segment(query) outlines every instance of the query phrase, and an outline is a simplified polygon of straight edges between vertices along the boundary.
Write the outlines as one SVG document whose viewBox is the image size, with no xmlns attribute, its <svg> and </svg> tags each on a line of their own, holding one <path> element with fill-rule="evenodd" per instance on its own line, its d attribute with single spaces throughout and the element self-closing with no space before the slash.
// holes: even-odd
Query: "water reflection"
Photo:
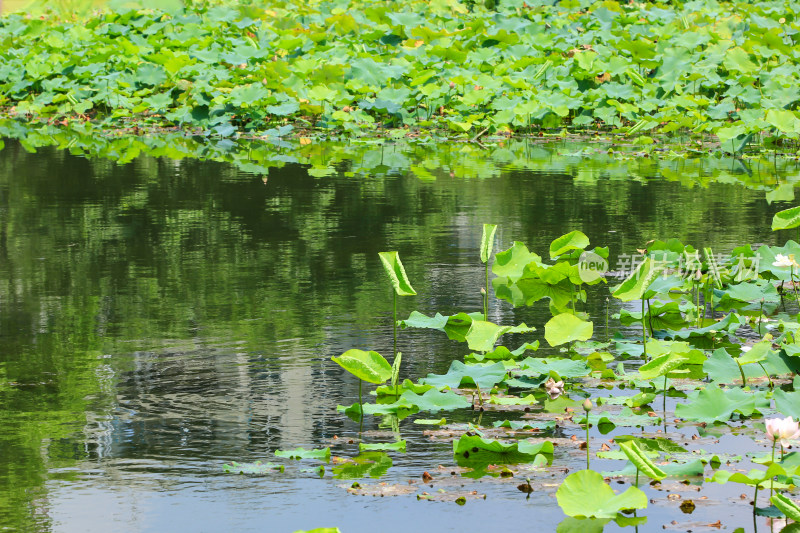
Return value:
<svg viewBox="0 0 800 533">
<path fill-rule="evenodd" d="M 322 446 L 354 436 L 358 428 L 335 408 L 355 402 L 359 384 L 329 359 L 352 347 L 391 351 L 391 296 L 376 252 L 399 249 L 418 297 L 400 299 L 399 317 L 417 309 L 428 314 L 479 310 L 483 271 L 476 252 L 482 222 L 499 223 L 496 251 L 519 239 L 541 253 L 555 236 L 581 228 L 595 245 L 609 245 L 612 258 L 631 251 L 653 237 L 673 237 L 722 252 L 746 242 L 777 242 L 767 223 L 782 205 L 768 205 L 763 194 L 777 178 L 768 167 L 741 169 L 736 162 L 624 160 L 571 146 L 510 143 L 484 151 L 472 146 L 310 146 L 291 154 L 266 148 L 259 157 L 208 145 L 204 153 L 221 161 L 173 160 L 142 155 L 124 165 L 40 146 L 65 140 L 57 133 L 30 135 L 21 142 L 8 140 L 0 155 L 0 327 L 4 350 L 0 358 L 0 451 L 0 522 L 15 529 L 41 531 L 156 531 L 177 515 L 188 530 L 263 530 L 267 515 L 272 531 L 337 525 L 348 531 L 366 530 L 357 517 L 364 511 L 384 513 L 388 531 L 414 513 L 432 530 L 459 529 L 512 502 L 520 512 L 507 519 L 509 527 L 529 527 L 531 512 L 553 525 L 563 518 L 549 492 L 526 500 L 501 485 L 488 487 L 489 499 L 457 510 L 401 499 L 380 502 L 347 496 L 329 476 L 322 482 L 300 462 L 281 475 L 242 479 L 220 473 L 222 461 L 272 460 L 275 449 Z M 399 348 L 404 354 L 404 378 L 444 372 L 465 348 L 425 331 L 401 331 Z M 405 482 L 431 466 L 453 464 L 449 444 L 432 443 L 416 426 L 401 423 L 400 432 L 409 442 L 409 453 L 396 459 L 387 480 Z M 525 322 L 542 330 L 547 305 L 518 309 L 493 300 L 490 315 L 498 323 Z M 605 293 L 590 294 L 589 313 L 605 322 Z M 74 141 L 72 151 L 79 154 L 98 141 L 88 137 Z M 779 180 L 791 185 L 798 174 L 785 165 Z M 122 149 L 112 144 L 95 150 L 108 158 Z M 256 159 L 267 177 L 241 168 Z M 189 156 L 201 145 L 187 139 L 180 145 Z M 292 160 L 316 165 L 311 174 Z M 379 430 L 380 419 L 373 419 L 364 429 Z M 358 454 L 352 445 L 336 452 Z M 469 420 L 472 412 L 447 418 Z"/>
</svg>

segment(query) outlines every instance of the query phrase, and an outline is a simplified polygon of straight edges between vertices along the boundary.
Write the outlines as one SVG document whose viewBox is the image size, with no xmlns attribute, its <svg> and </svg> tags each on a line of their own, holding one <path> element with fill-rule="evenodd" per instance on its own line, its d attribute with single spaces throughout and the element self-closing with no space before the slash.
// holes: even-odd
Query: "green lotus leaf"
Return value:
<svg viewBox="0 0 800 533">
<path fill-rule="evenodd" d="M 380 384 L 391 378 L 392 374 L 392 368 L 386 359 L 377 352 L 373 351 L 365 351 L 357 349 L 351 349 L 338 357 L 332 356 L 331 359 L 343 368 L 361 380 L 376 384 Z"/>
<path fill-rule="evenodd" d="M 535 351 L 539 349 L 539 342 L 538 340 L 532 343 L 525 343 L 513 351 L 503 346 L 499 346 L 493 350 L 483 353 L 471 353 L 465 356 L 465 360 L 480 362 L 487 360 L 492 361 L 506 361 L 516 359 L 524 355 L 527 350 Z"/>
<path fill-rule="evenodd" d="M 703 463 L 700 459 L 694 459 L 684 463 L 670 463 L 658 466 L 664 472 L 667 478 L 673 478 L 684 479 L 692 477 L 698 477 L 704 474 L 705 467 Z M 630 461 L 621 470 L 615 471 L 605 471 L 601 474 L 606 477 L 627 476 L 634 476 L 637 470 L 636 466 Z"/>
<path fill-rule="evenodd" d="M 545 325 L 545 338 L 551 346 L 558 346 L 574 340 L 582 341 L 587 340 L 593 335 L 593 326 L 592 322 L 582 320 L 571 313 L 561 313 L 548 321 Z"/>
<path fill-rule="evenodd" d="M 419 381 L 424 384 L 433 385 L 440 388 L 446 387 L 453 388 L 459 388 L 462 384 L 469 385 L 476 385 L 484 389 L 490 388 L 504 379 L 506 375 L 506 369 L 502 362 L 498 362 L 490 365 L 479 365 L 481 364 L 467 365 L 457 360 L 453 360 L 447 373 L 442 375 L 430 374 Z"/>
<path fill-rule="evenodd" d="M 677 405 L 675 412 L 677 417 L 704 422 L 727 422 L 735 411 L 745 416 L 751 416 L 760 408 L 767 408 L 771 405 L 764 392 L 748 393 L 739 388 L 721 389 L 716 385 L 712 384 L 701 390 L 688 394 L 689 403 Z"/>
<path fill-rule="evenodd" d="M 490 224 L 483 224 L 483 229 L 480 247 L 480 259 L 482 263 L 487 263 L 490 257 L 491 257 L 495 233 L 498 225 Z"/>
<path fill-rule="evenodd" d="M 800 120 L 797 116 L 796 113 L 788 109 L 767 109 L 765 120 L 770 124 L 776 128 L 782 133 L 789 134 L 795 134 L 800 133 Z"/>
<path fill-rule="evenodd" d="M 772 225 L 772 231 L 794 228 L 800 226 L 800 206 L 790 208 L 780 211 L 773 216 Z"/>
<path fill-rule="evenodd" d="M 587 376 L 591 373 L 591 369 L 584 360 L 575 360 L 560 358 L 539 358 L 529 357 L 519 362 L 519 370 L 514 371 L 514 376 L 525 376 L 529 377 L 543 375 L 548 375 L 553 372 L 562 378 L 574 378 Z"/>
<path fill-rule="evenodd" d="M 773 487 L 780 488 L 787 488 L 787 485 L 772 480 L 775 476 L 787 474 L 786 470 L 779 463 L 772 463 L 766 470 L 752 469 L 746 474 L 742 472 L 733 472 L 725 470 L 716 470 L 711 478 L 706 480 L 723 484 L 730 482 L 735 482 L 761 488 L 767 488 L 771 483 Z"/>
<path fill-rule="evenodd" d="M 398 252 L 394 251 L 388 252 L 379 252 L 380 259 L 396 293 L 399 296 L 404 296 L 417 295 L 409 281 L 402 263 L 400 260 Z"/>
<path fill-rule="evenodd" d="M 367 451 L 332 467 L 333 477 L 337 479 L 360 479 L 368 477 L 377 479 L 383 476 L 393 464 L 391 457 L 385 453 L 378 451 Z"/>
<path fill-rule="evenodd" d="M 689 358 L 681 353 L 670 353 L 668 354 L 655 357 L 650 361 L 639 368 L 639 375 L 644 379 L 653 379 L 657 377 L 664 376 L 689 362 Z"/>
<path fill-rule="evenodd" d="M 788 392 L 778 388 L 776 388 L 773 393 L 773 398 L 775 401 L 775 407 L 778 412 L 786 416 L 790 416 L 796 420 L 800 420 L 800 391 Z"/>
<path fill-rule="evenodd" d="M 422 394 L 434 388 L 432 385 L 417 384 L 406 378 L 400 385 L 399 388 L 391 385 L 382 385 L 376 388 L 374 392 L 378 396 L 396 396 L 398 391 L 401 394 L 406 391 L 412 391 L 417 394 Z"/>
<path fill-rule="evenodd" d="M 473 320 L 465 337 L 469 348 L 472 350 L 485 352 L 492 351 L 499 337 L 507 333 L 525 333 L 535 331 L 535 328 L 529 327 L 523 323 L 517 326 L 499 326 L 490 322 L 479 320 Z"/>
<path fill-rule="evenodd" d="M 613 296 L 625 302 L 642 299 L 651 283 L 657 278 L 663 268 L 660 264 L 656 263 L 652 257 L 647 257 L 623 282 L 623 283 L 613 291 Z"/>
<path fill-rule="evenodd" d="M 402 321 L 398 321 L 399 325 L 404 328 L 410 327 L 413 328 L 421 328 L 436 329 L 444 332 L 449 317 L 436 313 L 435 317 L 429 317 L 417 311 L 412 311 L 408 319 Z"/>
<path fill-rule="evenodd" d="M 526 266 L 532 263 L 537 264 L 541 264 L 541 257 L 534 253 L 530 252 L 525 244 L 521 242 L 515 241 L 512 247 L 502 252 L 498 252 L 495 256 L 495 261 L 492 267 L 492 272 L 499 277 L 507 277 L 512 283 L 521 277 Z"/>
<path fill-rule="evenodd" d="M 533 405 L 538 403 L 538 400 L 531 394 L 523 397 L 509 396 L 499 396 L 491 395 L 487 403 L 498 405 Z"/>
<path fill-rule="evenodd" d="M 548 430 L 556 428 L 556 421 L 550 421 L 538 422 L 527 420 L 512 421 L 510 420 L 504 420 L 502 421 L 497 421 L 493 422 L 493 427 L 502 427 L 514 430 Z"/>
<path fill-rule="evenodd" d="M 406 440 L 401 440 L 391 443 L 369 443 L 359 442 L 359 451 L 396 451 L 405 453 L 406 449 Z"/>
<path fill-rule="evenodd" d="M 621 494 L 615 494 L 612 488 L 605 483 L 602 475 L 591 470 L 583 470 L 569 474 L 556 492 L 557 501 L 563 512 L 568 516 L 594 518 L 614 518 L 619 511 L 634 509 L 646 509 L 648 502 L 646 494 L 636 487 L 630 487 Z"/>
<path fill-rule="evenodd" d="M 330 462 L 330 447 L 319 449 L 311 449 L 297 448 L 293 450 L 276 450 L 274 453 L 275 456 L 298 460 L 303 459 L 310 459 L 321 460 L 326 462 Z"/>
<path fill-rule="evenodd" d="M 796 522 L 800 521 L 800 506 L 792 500 L 780 493 L 775 493 L 770 500 L 772 504 L 776 507 L 788 518 Z"/>
<path fill-rule="evenodd" d="M 580 231 L 575 230 L 556 239 L 550 244 L 550 255 L 551 259 L 557 258 L 567 252 L 574 250 L 582 250 L 589 246 L 589 240 L 587 236 Z"/>
<path fill-rule="evenodd" d="M 224 472 L 243 474 L 265 474 L 278 471 L 283 473 L 285 469 L 284 465 L 272 463 L 262 463 L 260 460 L 253 463 L 239 463 L 233 460 L 230 464 L 224 464 L 223 467 Z"/>
<path fill-rule="evenodd" d="M 412 391 L 407 391 L 402 394 L 400 399 L 406 403 L 415 406 L 421 411 L 428 411 L 451 410 L 470 407 L 472 402 L 462 396 L 449 391 L 439 392 L 434 388 L 420 395 Z"/>
<path fill-rule="evenodd" d="M 634 413 L 630 408 L 626 407 L 619 413 L 613 414 L 606 411 L 601 413 L 590 413 L 588 417 L 589 424 L 598 428 L 601 433 L 606 434 L 618 426 L 631 427 L 644 427 L 658 425 L 661 421 L 660 417 L 652 417 L 646 414 L 639 415 Z M 585 415 L 581 417 L 575 417 L 575 422 L 580 425 L 585 426 L 587 419 Z"/>
<path fill-rule="evenodd" d="M 632 463 L 635 465 L 637 469 L 652 479 L 659 480 L 664 478 L 668 475 L 652 462 L 649 457 L 640 450 L 635 440 L 618 443 L 621 449 Z"/>
<path fill-rule="evenodd" d="M 457 463 L 461 466 L 476 466 L 492 464 L 506 464 L 525 463 L 533 461 L 536 456 L 542 454 L 552 456 L 554 449 L 553 445 L 549 440 L 536 443 L 524 441 L 506 443 L 497 440 L 484 438 L 477 435 L 465 435 L 453 442 L 454 455 Z"/>
</svg>

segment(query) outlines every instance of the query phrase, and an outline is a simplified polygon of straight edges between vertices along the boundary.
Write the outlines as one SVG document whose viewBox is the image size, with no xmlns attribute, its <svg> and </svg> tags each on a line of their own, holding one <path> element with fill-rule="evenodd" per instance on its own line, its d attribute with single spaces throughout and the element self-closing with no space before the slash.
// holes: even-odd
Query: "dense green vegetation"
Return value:
<svg viewBox="0 0 800 533">
<path fill-rule="evenodd" d="M 597 2 L 572 0 L 551 5 L 527 4 L 519 0 L 501 1 L 498 12 L 449 0 L 400 4 L 368 1 L 275 2 L 268 5 L 196 5 L 186 9 L 107 12 L 68 20 L 9 15 L 0 22 L 0 101 L 8 115 L 25 118 L 44 117 L 63 124 L 91 118 L 106 127 L 178 127 L 225 137 L 238 133 L 282 137 L 299 130 L 330 134 L 371 135 L 391 127 L 400 135 L 462 135 L 471 139 L 486 134 L 521 133 L 557 128 L 592 131 L 600 129 L 632 133 L 689 131 L 717 135 L 726 149 L 739 151 L 759 133 L 767 140 L 797 138 L 800 128 L 797 111 L 800 62 L 797 1 L 719 3 L 699 0 L 682 4 Z"/>
</svg>

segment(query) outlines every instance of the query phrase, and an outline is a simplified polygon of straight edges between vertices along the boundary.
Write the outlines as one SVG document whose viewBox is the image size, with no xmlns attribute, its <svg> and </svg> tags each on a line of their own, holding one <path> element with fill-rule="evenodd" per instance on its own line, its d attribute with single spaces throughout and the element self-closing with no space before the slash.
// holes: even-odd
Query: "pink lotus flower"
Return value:
<svg viewBox="0 0 800 533">
<path fill-rule="evenodd" d="M 549 378 L 547 382 L 544 384 L 548 394 L 551 400 L 554 400 L 564 393 L 564 382 L 560 380 L 561 381 L 556 382 L 553 378 Z"/>
<path fill-rule="evenodd" d="M 793 420 L 792 416 L 782 419 L 766 419 L 766 428 L 767 438 L 771 441 L 779 441 L 782 447 L 788 447 L 792 441 L 800 438 L 800 423 Z"/>
</svg>

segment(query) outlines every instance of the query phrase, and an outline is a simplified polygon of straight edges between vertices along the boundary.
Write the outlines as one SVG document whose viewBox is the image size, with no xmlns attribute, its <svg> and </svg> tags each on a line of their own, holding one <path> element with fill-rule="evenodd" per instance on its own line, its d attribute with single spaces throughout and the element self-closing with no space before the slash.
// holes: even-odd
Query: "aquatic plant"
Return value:
<svg viewBox="0 0 800 533">
<path fill-rule="evenodd" d="M 397 350 L 397 296 L 412 296 L 417 294 L 411 285 L 409 281 L 402 263 L 400 260 L 398 252 L 394 251 L 388 252 L 380 252 L 378 255 L 392 285 L 393 291 L 393 368 L 392 374 L 394 383 L 396 386 L 397 379 L 396 375 L 399 375 L 400 355 Z"/>
<path fill-rule="evenodd" d="M 565 514 L 572 517 L 601 518 L 616 518 L 620 512 L 635 509 L 646 509 L 648 501 L 646 494 L 636 487 L 630 487 L 620 494 L 615 494 L 613 490 L 604 480 L 602 475 L 591 470 L 582 470 L 568 475 L 559 487 L 556 493 L 557 502 Z"/>
<path fill-rule="evenodd" d="M 488 321 L 489 297 L 489 259 L 491 258 L 494 240 L 494 236 L 498 225 L 490 224 L 483 224 L 482 234 L 480 248 L 480 260 L 485 266 L 485 285 L 482 291 L 483 301 L 483 307 L 484 321 Z"/>
<path fill-rule="evenodd" d="M 332 355 L 331 359 L 359 379 L 359 407 L 363 413 L 362 382 L 366 381 L 370 383 L 380 384 L 383 383 L 391 378 L 393 374 L 392 368 L 383 356 L 374 351 L 365 351 L 357 349 L 350 349 L 338 357 Z"/>
</svg>

